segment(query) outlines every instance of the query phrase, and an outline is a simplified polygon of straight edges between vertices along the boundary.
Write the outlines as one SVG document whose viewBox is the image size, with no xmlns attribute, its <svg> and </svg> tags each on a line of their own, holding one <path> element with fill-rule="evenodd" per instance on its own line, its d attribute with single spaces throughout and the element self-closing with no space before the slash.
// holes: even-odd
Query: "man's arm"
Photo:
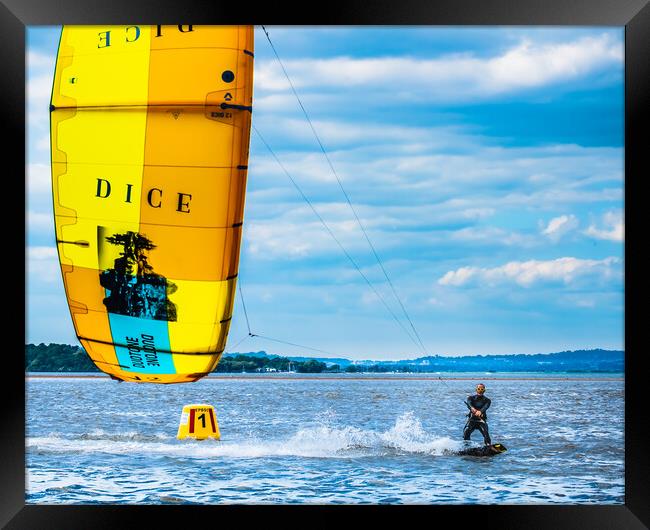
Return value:
<svg viewBox="0 0 650 530">
<path fill-rule="evenodd" d="M 491 404 L 491 400 L 487 397 L 486 396 L 484 404 L 478 409 L 483 413 L 485 413 L 490 406 Z"/>
<path fill-rule="evenodd" d="M 474 407 L 474 403 L 472 397 L 474 396 L 469 395 L 466 400 L 465 402 L 470 411 L 471 415 L 476 415 L 478 411 L 478 409 Z"/>
</svg>

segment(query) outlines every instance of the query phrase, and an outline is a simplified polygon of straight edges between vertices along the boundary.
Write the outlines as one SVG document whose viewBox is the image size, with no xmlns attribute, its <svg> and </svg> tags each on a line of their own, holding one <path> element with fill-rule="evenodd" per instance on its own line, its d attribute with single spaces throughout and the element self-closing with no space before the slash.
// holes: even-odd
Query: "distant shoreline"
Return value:
<svg viewBox="0 0 650 530">
<path fill-rule="evenodd" d="M 264 351 L 224 354 L 212 374 L 221 376 L 235 374 L 272 374 L 276 376 L 286 374 L 343 374 L 347 376 L 357 374 L 366 377 L 370 374 L 378 376 L 400 374 L 425 377 L 456 376 L 479 373 L 488 376 L 506 374 L 519 377 L 530 375 L 538 376 L 562 374 L 571 377 L 584 377 L 591 373 L 595 378 L 607 374 L 623 374 L 625 369 L 625 351 L 594 349 L 534 354 L 483 355 L 451 357 L 437 355 L 399 360 L 350 360 L 345 358 L 291 357 L 268 354 Z M 25 371 L 29 373 L 58 374 L 62 373 L 77 374 L 93 374 L 99 371 L 82 347 L 64 344 L 25 344 Z"/>
<path fill-rule="evenodd" d="M 328 381 L 333 380 L 346 380 L 371 381 L 384 380 L 388 381 L 405 380 L 412 381 L 416 380 L 431 381 L 470 380 L 497 381 L 501 380 L 508 381 L 624 381 L 624 377 L 593 377 L 588 376 L 580 377 L 559 375 L 555 376 L 541 376 L 537 377 L 525 376 L 505 375 L 500 377 L 479 375 L 471 376 L 458 376 L 422 375 L 406 376 L 399 374 L 392 376 L 370 374 L 363 376 L 356 375 L 342 376 L 338 375 L 328 376 L 308 376 L 304 374 L 292 376 L 288 375 L 235 374 L 233 375 L 211 375 L 203 378 L 209 380 L 213 379 L 226 380 L 320 380 Z M 79 373 L 45 374 L 32 373 L 25 375 L 26 379 L 99 379 L 111 380 L 108 376 L 103 374 L 92 375 Z"/>
</svg>

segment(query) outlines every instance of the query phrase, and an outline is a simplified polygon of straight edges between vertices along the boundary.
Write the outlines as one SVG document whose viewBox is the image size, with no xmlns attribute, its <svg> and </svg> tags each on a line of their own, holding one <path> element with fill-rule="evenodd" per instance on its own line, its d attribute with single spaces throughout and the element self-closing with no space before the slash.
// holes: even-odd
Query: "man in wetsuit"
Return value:
<svg viewBox="0 0 650 530">
<path fill-rule="evenodd" d="M 464 429 L 463 436 L 464 440 L 469 440 L 472 432 L 477 428 L 483 436 L 485 445 L 491 445 L 491 440 L 489 435 L 486 412 L 492 401 L 484 395 L 485 391 L 485 385 L 481 383 L 476 386 L 476 394 L 468 396 L 466 403 L 470 411 L 468 415 L 469 418 Z"/>
</svg>

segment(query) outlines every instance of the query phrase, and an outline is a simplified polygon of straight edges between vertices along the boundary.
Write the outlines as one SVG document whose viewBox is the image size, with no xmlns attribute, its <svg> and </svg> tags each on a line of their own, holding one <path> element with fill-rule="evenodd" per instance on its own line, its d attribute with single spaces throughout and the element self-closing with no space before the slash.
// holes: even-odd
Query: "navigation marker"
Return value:
<svg viewBox="0 0 650 530">
<path fill-rule="evenodd" d="M 180 440 L 191 438 L 191 439 L 204 440 L 208 438 L 220 439 L 220 433 L 216 417 L 215 411 L 213 406 L 205 404 L 191 404 L 183 406 L 177 437 Z"/>
</svg>

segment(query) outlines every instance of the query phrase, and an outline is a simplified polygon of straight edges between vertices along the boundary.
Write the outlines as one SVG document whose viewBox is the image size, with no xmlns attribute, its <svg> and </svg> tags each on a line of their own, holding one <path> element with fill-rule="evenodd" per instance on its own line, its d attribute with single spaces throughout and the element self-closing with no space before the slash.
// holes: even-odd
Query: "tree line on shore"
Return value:
<svg viewBox="0 0 650 530">
<path fill-rule="evenodd" d="M 100 372 L 90 359 L 82 347 L 63 344 L 41 344 L 36 345 L 28 343 L 25 347 L 25 372 Z M 304 361 L 293 361 L 285 357 L 264 357 L 239 354 L 232 356 L 223 356 L 214 372 L 223 373 L 287 372 L 292 371 L 306 373 L 341 372 L 341 367 L 337 364 L 329 365 L 323 362 L 312 359 Z"/>
<path fill-rule="evenodd" d="M 459 357 L 435 356 L 397 361 L 353 361 L 343 358 L 335 359 L 300 357 L 287 357 L 266 354 L 266 352 L 230 353 L 223 355 L 214 372 L 221 373 L 288 372 L 311 373 L 399 372 L 403 373 L 483 371 L 488 372 L 551 372 L 555 371 L 570 372 L 623 372 L 625 351 L 612 351 L 596 349 L 540 354 L 481 355 Z M 27 372 L 99 372 L 82 347 L 65 344 L 42 344 L 29 344 L 25 346 L 25 368 Z"/>
</svg>

